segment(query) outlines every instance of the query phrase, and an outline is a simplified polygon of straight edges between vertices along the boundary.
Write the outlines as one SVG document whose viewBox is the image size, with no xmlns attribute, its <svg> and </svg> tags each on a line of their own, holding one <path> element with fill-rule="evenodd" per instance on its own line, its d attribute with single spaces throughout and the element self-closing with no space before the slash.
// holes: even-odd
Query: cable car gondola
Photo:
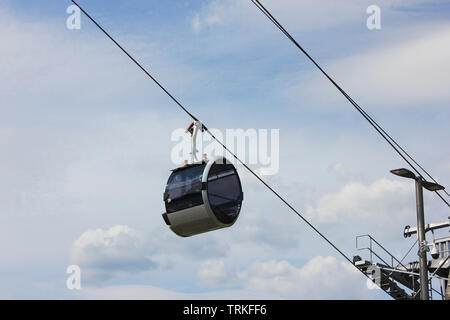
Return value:
<svg viewBox="0 0 450 320">
<path fill-rule="evenodd" d="M 186 237 L 218 229 L 232 226 L 238 218 L 243 200 L 243 194 L 240 179 L 234 166 L 225 157 L 218 157 L 212 161 L 205 160 L 174 169 L 168 180 L 164 194 L 164 199 L 166 211 L 163 215 L 164 220 L 173 232 L 182 237 Z"/>
</svg>

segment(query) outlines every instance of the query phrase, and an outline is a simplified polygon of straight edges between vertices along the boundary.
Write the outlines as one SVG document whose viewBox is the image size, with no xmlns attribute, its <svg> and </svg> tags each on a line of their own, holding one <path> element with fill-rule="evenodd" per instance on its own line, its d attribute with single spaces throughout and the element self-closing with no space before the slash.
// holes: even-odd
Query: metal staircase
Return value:
<svg viewBox="0 0 450 320">
<path fill-rule="evenodd" d="M 361 256 L 354 256 L 353 261 L 354 265 L 368 276 L 372 281 L 393 298 L 397 300 L 410 300 L 419 298 L 415 293 L 420 286 L 418 281 L 419 277 L 417 273 L 414 269 L 415 263 L 409 264 L 406 266 L 394 256 L 369 234 L 356 236 L 356 248 L 360 251 L 367 251 L 369 257 L 368 261 L 361 258 Z M 360 247 L 359 244 L 362 238 L 368 239 L 368 245 L 365 247 Z M 408 293 L 406 289 L 412 290 L 412 293 Z"/>
</svg>

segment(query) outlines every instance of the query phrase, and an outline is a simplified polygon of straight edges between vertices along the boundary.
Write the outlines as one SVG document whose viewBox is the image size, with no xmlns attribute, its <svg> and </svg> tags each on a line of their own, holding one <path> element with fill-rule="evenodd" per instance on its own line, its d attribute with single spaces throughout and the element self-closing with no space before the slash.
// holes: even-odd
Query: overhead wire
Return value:
<svg viewBox="0 0 450 320">
<path fill-rule="evenodd" d="M 347 94 L 312 57 L 291 35 L 278 21 L 261 3 L 259 0 L 250 0 L 285 36 L 320 70 L 320 71 L 344 96 L 355 108 L 373 127 L 405 161 L 419 176 L 423 176 L 410 161 L 405 157 L 407 157 L 413 162 L 431 179 L 436 183 L 438 182 L 403 148 L 399 144 L 396 140 L 391 137 L 368 113 Z M 443 198 L 441 194 L 437 191 L 434 191 L 449 208 L 450 206 L 449 202 Z M 450 197 L 450 195 L 444 188 L 444 192 Z"/>
<path fill-rule="evenodd" d="M 246 164 L 222 142 L 202 123 L 204 130 L 243 166 L 278 198 L 292 211 L 300 218 L 345 259 L 351 264 L 356 267 L 351 259 L 345 254 L 327 237 L 297 210 L 272 187 L 266 182 Z M 190 117 L 195 121 L 199 121 L 197 117 L 196 117 L 178 100 L 154 77 L 126 50 L 79 5 L 75 0 L 71 0 L 88 18 L 92 22 L 131 60 L 159 87 Z M 282 32 L 302 50 L 307 56 L 329 79 L 344 95 L 362 114 L 375 128 L 380 134 L 383 129 L 378 127 L 370 121 L 374 122 L 349 96 L 337 85 L 309 55 L 304 49 L 300 47 L 296 41 L 290 35 L 262 5 L 258 6 L 268 18 L 278 26 Z M 413 169 L 417 171 L 403 155 L 389 142 L 383 134 L 383 136 L 388 142 L 404 159 Z M 357 269 L 369 279 L 371 279 L 367 274 L 358 268 Z M 257 0 L 251 0 L 256 5 L 261 3 Z"/>
<path fill-rule="evenodd" d="M 290 209 L 310 227 L 345 259 L 353 265 L 352 260 L 346 255 L 330 240 L 321 232 L 307 219 L 276 191 L 246 164 L 232 151 L 223 143 L 202 123 L 204 130 L 229 153 L 255 177 L 266 187 Z M 124 53 L 148 76 L 174 101 L 177 105 L 195 121 L 199 120 L 190 112 L 159 82 L 129 53 L 103 28 L 74 0 L 71 0 L 88 18 L 90 20 Z M 365 273 L 360 270 L 363 274 L 367 276 Z"/>
</svg>

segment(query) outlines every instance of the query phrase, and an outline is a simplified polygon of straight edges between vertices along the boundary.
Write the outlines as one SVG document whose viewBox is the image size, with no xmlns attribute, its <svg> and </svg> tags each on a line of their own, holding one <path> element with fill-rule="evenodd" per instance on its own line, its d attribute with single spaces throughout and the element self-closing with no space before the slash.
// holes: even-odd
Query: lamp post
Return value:
<svg viewBox="0 0 450 320">
<path fill-rule="evenodd" d="M 424 206 L 423 203 L 423 187 L 430 191 L 436 191 L 444 189 L 444 187 L 436 183 L 426 181 L 420 176 L 416 176 L 414 173 L 407 169 L 398 169 L 389 171 L 394 174 L 405 178 L 414 179 L 416 188 L 417 223 L 418 243 L 419 249 L 418 253 L 419 257 L 420 275 L 420 300 L 429 300 L 428 272 L 427 259 L 427 244 L 425 236 Z"/>
</svg>

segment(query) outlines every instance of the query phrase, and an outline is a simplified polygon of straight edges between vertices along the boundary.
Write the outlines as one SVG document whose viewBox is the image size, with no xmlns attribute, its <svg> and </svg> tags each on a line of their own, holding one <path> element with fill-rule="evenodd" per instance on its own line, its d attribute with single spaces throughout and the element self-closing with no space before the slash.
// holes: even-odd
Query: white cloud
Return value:
<svg viewBox="0 0 450 320">
<path fill-rule="evenodd" d="M 246 243 L 248 245 L 255 243 L 260 247 L 267 249 L 278 250 L 282 247 L 284 250 L 297 248 L 300 240 L 297 233 L 299 225 L 294 223 L 295 217 L 286 212 L 286 216 L 282 218 L 276 218 L 273 214 L 277 207 L 283 203 L 278 203 L 277 198 L 271 196 L 270 192 L 265 190 L 262 192 L 267 193 L 267 199 L 252 202 L 250 207 L 246 204 L 245 210 L 239 222 L 238 231 L 234 237 L 237 241 Z M 254 199 L 261 195 L 262 191 L 254 193 L 253 197 L 249 196 L 250 199 Z M 249 187 L 245 192 L 250 193 Z"/>
<path fill-rule="evenodd" d="M 263 2 L 285 26 L 310 52 L 333 78 L 360 104 L 373 107 L 398 108 L 421 107 L 446 109 L 450 94 L 445 85 L 449 82 L 450 66 L 449 62 L 450 50 L 450 27 L 447 21 L 441 20 L 404 23 L 409 17 L 401 7 L 410 9 L 431 2 L 422 0 L 412 1 L 384 1 L 381 5 L 384 26 L 377 37 L 365 28 L 366 8 L 374 3 L 370 1 L 339 1 L 327 0 L 318 2 L 312 0 L 303 1 L 285 0 Z M 214 56 L 236 49 L 236 54 L 246 52 L 249 43 L 260 46 L 264 43 L 274 43 L 278 46 L 284 44 L 293 50 L 288 42 L 278 42 L 281 36 L 251 2 L 246 0 L 227 0 L 223 1 L 211 1 L 192 17 L 193 30 L 197 32 L 207 25 L 216 27 L 210 36 L 220 37 L 220 43 L 205 49 L 205 57 L 210 50 Z M 287 72 L 273 78 L 267 88 L 284 91 L 286 96 L 303 108 L 333 108 L 344 100 L 337 90 L 308 62 L 299 56 L 298 64 L 292 64 L 292 73 L 304 63 L 311 72 L 306 72 L 302 67 L 297 75 Z M 356 39 L 351 44 L 347 39 L 340 41 L 323 36 L 322 31 L 351 23 L 350 35 Z M 274 68 L 272 64 L 262 59 L 261 68 Z M 290 55 L 283 55 L 283 59 L 289 59 L 294 51 L 288 51 Z M 313 32 L 318 34 L 317 40 L 311 40 Z M 317 41 L 327 41 L 325 45 L 317 44 Z M 248 33 L 248 37 L 239 36 Z M 344 30 L 339 36 L 344 37 Z M 214 50 L 218 46 L 220 51 Z M 258 59 L 251 63 L 258 63 Z"/>
<path fill-rule="evenodd" d="M 203 10 L 200 12 L 195 14 L 191 21 L 191 24 L 194 31 L 196 33 L 200 32 L 202 29 L 210 27 L 216 25 L 221 24 L 223 20 L 222 15 L 219 14 L 221 3 L 213 2 L 208 5 L 207 10 Z"/>
<path fill-rule="evenodd" d="M 0 241 L 3 245 L 2 288 L 16 288 L 7 293 L 19 298 L 24 296 L 58 298 L 68 293 L 62 278 L 68 262 L 68 250 L 73 244 L 72 263 L 83 262 L 82 279 L 91 274 L 91 283 L 83 283 L 82 295 L 94 298 L 219 298 L 304 297 L 304 292 L 294 290 L 289 284 L 289 279 L 306 281 L 292 261 L 308 257 L 309 253 L 318 251 L 319 244 L 307 242 L 313 234 L 253 177 L 242 177 L 246 193 L 242 215 L 232 228 L 185 239 L 173 235 L 161 218 L 164 207 L 161 197 L 163 186 L 170 172 L 170 131 L 186 122 L 182 115 L 171 110 L 161 114 L 147 113 L 142 110 L 161 110 L 170 104 L 158 103 L 160 91 L 152 87 L 126 58 L 99 34 L 86 32 L 74 33 L 35 22 L 28 24 L 13 18 L 5 19 L 0 19 L 0 35 L 10 43 L 0 62 L 1 104 L 6 111 L 3 126 L 0 130 L 0 145 L 5 155 L 1 165 Z M 317 135 L 308 137 L 292 134 L 295 140 L 283 165 L 284 175 L 270 178 L 270 182 L 301 210 L 304 206 L 306 194 L 311 187 L 315 190 L 308 199 L 315 199 L 316 191 L 333 188 L 323 173 L 329 165 L 330 154 L 337 155 L 332 148 L 341 149 L 337 156 L 357 158 L 354 138 L 340 142 L 330 135 L 319 141 Z M 140 49 L 134 53 L 159 72 L 164 81 L 177 94 L 195 90 L 195 85 L 187 76 L 190 72 L 207 74 L 203 83 L 211 82 L 211 67 L 194 66 L 173 64 L 145 41 L 140 45 L 127 35 L 127 47 Z M 212 263 L 203 265 L 199 278 L 217 287 L 226 274 L 234 281 L 233 286 L 241 286 L 239 290 L 212 290 L 203 294 L 191 293 L 199 288 L 194 284 L 197 268 L 204 258 Z M 216 112 L 209 112 L 212 104 L 205 102 L 204 117 L 222 123 L 234 123 L 252 114 L 237 117 L 233 111 L 225 118 L 218 117 Z M 215 28 L 227 22 L 227 15 L 213 13 L 199 17 L 199 28 L 210 25 Z M 256 48 L 242 36 L 243 47 L 232 46 L 229 41 L 214 42 L 216 53 L 231 48 L 238 51 Z M 257 16 L 247 0 L 247 9 L 236 13 L 242 23 L 255 18 L 267 27 L 267 21 Z M 52 280 L 57 290 L 38 290 L 26 284 L 45 277 Z M 329 234 L 333 237 L 343 234 L 352 240 L 351 228 L 347 224 Z M 376 156 L 377 152 L 369 146 L 357 144 L 359 152 Z M 201 95 L 197 91 L 188 98 L 190 106 L 197 107 Z M 231 103 L 221 107 L 214 104 L 214 110 L 227 112 L 238 107 Z M 93 287 L 117 279 L 126 286 Z M 258 119 L 253 116 L 244 125 L 254 126 Z M 333 298 L 346 297 L 346 293 L 335 291 Z M 239 272 L 230 272 L 238 261 L 241 267 Z M 131 283 L 150 283 L 154 286 L 132 286 Z M 264 126 L 274 119 L 261 118 Z M 65 81 L 67 75 L 72 80 L 69 87 Z M 318 123 L 311 123 L 311 129 L 317 129 Z M 299 241 L 309 245 L 298 248 Z M 270 27 L 264 29 L 278 36 Z M 257 258 L 264 262 L 252 264 Z M 13 269 L 17 276 L 9 277 Z M 18 277 L 25 279 L 17 285 Z M 276 272 L 270 275 L 269 266 Z M 190 49 L 182 49 L 183 56 Z M 189 38 L 182 47 L 191 43 Z"/>
<path fill-rule="evenodd" d="M 394 40 L 389 44 L 383 43 L 382 47 L 378 46 L 368 51 L 338 60 L 325 67 L 326 71 L 358 102 L 362 105 L 370 103 L 371 107 L 397 108 L 402 107 L 407 108 L 424 106 L 428 109 L 433 108 L 448 108 L 447 102 L 450 98 L 450 92 L 447 85 L 450 81 L 450 44 L 448 40 L 450 36 L 450 24 L 425 28 L 426 33 L 418 29 L 415 37 L 407 40 L 399 39 Z M 319 73 L 315 69 L 306 82 L 302 76 L 301 85 L 293 85 L 287 92 L 297 98 L 307 96 L 314 99 L 316 108 L 318 103 L 325 105 L 334 106 L 343 100 L 337 90 Z"/>
<path fill-rule="evenodd" d="M 0 37 L 10 45 L 3 47 L 0 66 L 0 107 L 8 112 L 14 111 L 9 106 L 14 105 L 15 109 L 21 108 L 38 113 L 48 109 L 76 113 L 88 110 L 90 115 L 104 109 L 112 110 L 120 99 L 122 109 L 126 100 L 128 109 L 137 108 L 133 103 L 137 92 L 151 94 L 153 103 L 162 97 L 159 88 L 148 81 L 134 64 L 121 53 L 113 43 L 107 41 L 101 33 L 96 33 L 94 29 L 68 30 L 64 23 L 57 25 L 47 22 L 27 21 L 6 10 L 0 10 Z M 178 59 L 172 59 L 171 54 L 162 50 L 155 40 L 148 41 L 132 36 L 124 38 L 117 35 L 116 39 L 139 60 L 144 67 L 151 65 L 152 74 L 160 73 L 157 78 L 168 87 L 182 89 L 186 83 L 191 82 L 195 74 L 189 65 L 180 63 Z M 164 98 L 165 104 L 170 102 Z"/>
<path fill-rule="evenodd" d="M 221 231 L 211 232 L 186 238 L 179 237 L 172 232 L 168 227 L 164 225 L 164 230 L 159 237 L 155 235 L 151 241 L 158 243 L 159 248 L 158 250 L 163 253 L 164 256 L 173 259 L 186 261 L 187 258 L 198 262 L 198 259 L 223 257 L 227 255 L 230 247 L 229 243 L 223 241 L 216 235 Z"/>
<path fill-rule="evenodd" d="M 356 170 L 347 167 L 341 163 L 334 163 L 334 164 L 330 166 L 330 170 L 336 175 L 340 178 L 349 179 L 358 179 L 362 177 L 362 173 Z"/>
<path fill-rule="evenodd" d="M 228 271 L 223 260 L 207 260 L 201 264 L 198 272 L 198 276 L 201 282 L 205 284 L 210 286 L 214 286 L 220 283 L 227 283 Z"/>
<path fill-rule="evenodd" d="M 77 292 L 77 296 L 83 299 L 108 300 L 146 300 L 183 299 L 191 299 L 190 295 L 177 292 L 148 285 L 120 285 L 118 286 L 109 286 L 96 288 L 92 287 L 88 288 L 84 288 L 79 292 Z"/>
<path fill-rule="evenodd" d="M 232 274 L 228 273 L 224 261 L 219 260 L 207 261 L 201 266 L 198 275 L 201 280 L 206 281 L 207 286 L 214 285 L 218 289 L 202 293 L 187 293 L 159 288 L 154 286 L 114 286 L 99 288 L 90 288 L 84 289 L 79 293 L 82 297 L 90 299 L 228 299 L 232 297 L 236 299 L 366 299 L 374 295 L 373 291 L 367 289 L 365 277 L 349 263 L 341 262 L 332 257 L 317 256 L 299 268 L 284 260 L 279 261 L 273 260 L 254 263 L 247 268 Z M 236 288 L 232 290 L 218 290 L 231 286 Z"/>
<path fill-rule="evenodd" d="M 71 263 L 80 266 L 84 280 L 95 282 L 112 279 L 125 274 L 147 271 L 156 267 L 156 264 L 149 255 L 152 249 L 147 247 L 144 239 L 138 232 L 126 226 L 118 225 L 107 230 L 99 229 L 85 231 L 74 243 L 71 253 Z"/>
<path fill-rule="evenodd" d="M 366 10 L 368 6 L 373 4 L 373 0 L 349 0 L 345 1 L 323 0 L 319 2 L 315 0 L 267 0 L 260 2 L 289 30 L 302 32 L 339 26 L 348 23 L 358 22 L 361 28 L 365 28 L 365 22 L 367 17 Z M 220 23 L 227 27 L 234 27 L 238 26 L 241 30 L 248 30 L 242 26 L 251 28 L 265 26 L 269 23 L 265 16 L 248 0 L 211 0 L 199 11 L 195 15 L 193 20 L 200 24 L 212 25 Z M 411 7 L 420 4 L 430 2 L 425 0 L 397 0 L 382 3 L 383 14 L 387 12 L 391 12 L 400 7 L 405 6 Z M 269 28 L 259 28 L 259 32 L 266 32 L 263 30 L 272 30 Z"/>
<path fill-rule="evenodd" d="M 200 17 L 197 13 L 192 20 L 192 22 L 191 22 L 193 30 L 197 33 L 200 31 L 201 25 Z"/>
<path fill-rule="evenodd" d="M 129 279 L 140 273 L 151 272 L 151 270 L 172 269 L 181 263 L 185 265 L 194 264 L 199 260 L 204 259 L 220 258 L 226 256 L 229 249 L 227 245 L 218 241 L 213 233 L 202 236 L 183 238 L 177 236 L 170 231 L 159 215 L 158 219 L 162 228 L 155 228 L 151 231 L 138 231 L 125 225 L 117 225 L 106 230 L 102 229 L 87 230 L 74 242 L 71 249 L 70 264 L 80 265 L 83 276 L 86 281 L 85 286 L 95 287 L 104 285 L 113 280 L 122 279 Z M 219 277 L 224 270 L 219 269 L 224 266 L 220 264 L 214 264 L 216 260 L 211 260 L 204 265 L 213 269 L 212 273 L 208 273 L 205 268 L 205 279 L 211 276 Z M 147 273 L 147 277 L 143 274 L 143 278 L 152 278 L 153 274 Z"/>
<path fill-rule="evenodd" d="M 343 299 L 347 298 L 358 299 L 365 297 L 368 294 L 363 277 L 351 264 L 339 261 L 331 256 L 327 257 L 317 256 L 301 267 L 297 267 L 286 261 L 277 261 L 273 260 L 259 263 L 254 263 L 248 270 L 238 273 L 239 280 L 242 281 L 246 290 L 262 292 L 273 298 L 292 299 Z"/>
<path fill-rule="evenodd" d="M 368 185 L 356 182 L 346 184 L 339 192 L 326 194 L 319 199 L 315 207 L 308 206 L 307 211 L 308 216 L 321 222 L 332 223 L 343 220 L 348 221 L 363 220 L 378 223 L 405 221 L 410 217 L 414 202 L 414 184 L 407 182 L 384 179 L 380 179 Z"/>
<path fill-rule="evenodd" d="M 203 293 L 189 293 L 170 290 L 148 285 L 119 285 L 115 286 L 108 286 L 100 288 L 86 288 L 76 293 L 76 297 L 84 299 L 88 299 L 125 300 L 129 299 L 138 300 L 220 300 L 229 300 L 231 296 L 233 299 L 243 300 L 254 299 L 262 299 L 265 297 L 258 293 L 244 291 L 242 290 L 233 290 L 211 291 Z"/>
</svg>

